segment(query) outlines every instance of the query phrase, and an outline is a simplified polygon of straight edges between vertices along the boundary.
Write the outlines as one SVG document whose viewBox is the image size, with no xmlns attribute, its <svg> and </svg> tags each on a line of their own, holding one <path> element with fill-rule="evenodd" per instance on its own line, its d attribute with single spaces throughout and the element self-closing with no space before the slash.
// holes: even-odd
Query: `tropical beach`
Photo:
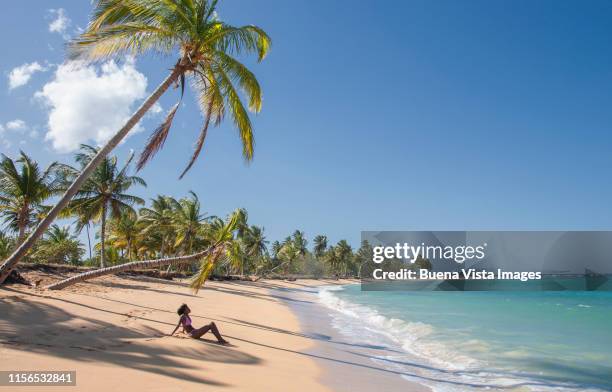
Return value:
<svg viewBox="0 0 612 392">
<path fill-rule="evenodd" d="M 0 15 L 0 253 L 0 390 L 123 391 L 219 391 L 612 392 L 612 226 L 611 137 L 612 110 L 611 4 L 606 0 L 516 2 L 439 0 L 365 3 L 335 0 L 322 3 L 284 0 L 98 0 L 79 2 L 54 1 L 29 3 L 8 2 Z"/>
<path fill-rule="evenodd" d="M 306 303 L 312 300 L 299 294 L 322 285 L 333 286 L 352 283 L 348 281 L 316 280 L 285 281 L 275 280 L 252 282 L 233 281 L 208 283 L 198 295 L 193 294 L 186 283 L 139 276 L 104 278 L 94 283 L 80 284 L 61 292 L 41 290 L 16 284 L 2 290 L 0 304 L 3 317 L 0 323 L 2 369 L 28 370 L 36 368 L 51 370 L 71 369 L 77 372 L 76 387 L 65 387 L 71 390 L 96 391 L 115 389 L 145 388 L 153 391 L 184 390 L 242 390 L 369 390 L 373 385 L 408 386 L 413 385 L 357 357 L 347 358 L 346 350 L 354 346 L 337 336 L 303 332 L 299 319 L 290 309 L 292 303 Z M 194 324 L 200 325 L 214 321 L 229 341 L 229 346 L 218 345 L 211 336 L 195 341 L 184 334 L 168 337 L 177 321 L 176 308 L 184 302 L 192 308 Z M 31 272 L 25 275 L 35 280 L 42 279 L 45 284 L 54 277 L 47 273 Z M 330 363 L 346 370 L 332 376 Z M 41 387 L 22 387 L 24 391 Z M 328 385 L 328 378 L 335 381 Z"/>
</svg>

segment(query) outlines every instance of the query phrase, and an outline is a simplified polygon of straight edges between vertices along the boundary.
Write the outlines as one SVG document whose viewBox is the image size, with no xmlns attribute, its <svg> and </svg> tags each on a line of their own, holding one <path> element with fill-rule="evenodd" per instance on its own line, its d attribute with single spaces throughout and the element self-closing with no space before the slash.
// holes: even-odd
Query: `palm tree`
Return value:
<svg viewBox="0 0 612 392">
<path fill-rule="evenodd" d="M 322 258 L 325 253 L 327 249 L 328 243 L 327 237 L 324 235 L 318 235 L 314 238 L 313 243 L 314 241 L 314 247 L 313 251 L 316 258 L 318 259 Z"/>
<path fill-rule="evenodd" d="M 277 259 L 279 254 L 283 246 L 278 240 L 273 242 L 271 247 L 273 260 L 274 259 Z"/>
<path fill-rule="evenodd" d="M 44 171 L 40 170 L 38 163 L 21 151 L 19 158 L 15 161 L 3 154 L 0 164 L 0 215 L 4 218 L 4 222 L 8 229 L 17 233 L 17 244 L 21 243 L 24 239 L 27 230 L 33 226 L 46 209 L 43 203 L 50 197 L 58 193 L 61 189 L 57 174 L 57 163 L 51 163 Z M 18 169 L 16 162 L 21 165 Z"/>
<path fill-rule="evenodd" d="M 46 262 L 65 263 L 69 262 L 75 264 L 79 262 L 81 256 L 84 252 L 79 241 L 76 236 L 72 234 L 69 227 L 61 227 L 54 223 L 47 232 L 41 241 L 37 245 L 32 255 L 32 259 Z"/>
<path fill-rule="evenodd" d="M 280 264 L 273 269 L 280 268 L 282 265 L 284 274 L 288 273 L 292 265 L 302 256 L 303 256 L 301 248 L 293 241 L 291 241 L 284 244 L 278 255 L 279 259 L 281 260 L 281 264 Z"/>
<path fill-rule="evenodd" d="M 296 229 L 292 236 L 292 240 L 294 244 L 300 255 L 304 256 L 306 254 L 307 250 L 307 239 L 306 241 L 304 232 L 297 230 Z"/>
<path fill-rule="evenodd" d="M 9 255 L 11 250 L 14 246 L 14 242 L 12 238 L 8 236 L 3 232 L 0 232 L 0 259 L 3 259 Z"/>
<path fill-rule="evenodd" d="M 109 228 L 109 233 L 108 240 L 112 246 L 118 249 L 125 249 L 127 254 L 128 261 L 133 261 L 133 251 L 135 243 L 141 231 L 139 224 L 137 215 L 129 212 L 123 212 L 121 216 L 110 221 Z"/>
<path fill-rule="evenodd" d="M 228 247 L 227 252 L 226 259 L 227 269 L 232 271 L 234 273 L 240 273 L 241 276 L 244 276 L 245 265 L 246 267 L 249 260 L 247 251 L 245 246 L 244 241 L 237 237 L 235 241 Z"/>
<path fill-rule="evenodd" d="M 249 226 L 248 225 L 248 213 L 245 208 L 240 208 L 236 210 L 237 218 L 237 234 L 238 238 L 244 238 L 248 231 Z"/>
<path fill-rule="evenodd" d="M 175 203 L 174 208 L 174 212 L 172 221 L 174 229 L 177 234 L 174 246 L 176 248 L 182 248 L 185 253 L 191 253 L 197 241 L 202 224 L 206 221 L 212 218 L 201 212 L 201 205 L 198 197 L 193 191 L 189 191 L 190 197 L 182 199 Z"/>
<path fill-rule="evenodd" d="M 255 225 L 251 225 L 248 229 L 245 237 L 245 241 L 247 252 L 249 256 L 255 259 L 260 257 L 267 252 L 267 246 L 268 242 L 264 234 L 264 229 Z"/>
<path fill-rule="evenodd" d="M 250 117 L 237 90 L 242 90 L 248 100 L 248 109 L 254 112 L 260 112 L 262 104 L 261 88 L 254 74 L 233 56 L 256 53 L 258 61 L 263 60 L 268 53 L 271 43 L 270 37 L 261 28 L 251 25 L 236 27 L 217 20 L 215 11 L 218 0 L 196 0 L 186 1 L 170 0 L 98 0 L 95 4 L 90 23 L 83 33 L 69 45 L 71 57 L 87 61 L 101 61 L 130 55 L 137 56 L 153 51 L 165 54 L 178 54 L 178 59 L 168 76 L 143 103 L 126 123 L 98 152 L 72 183 L 57 203 L 29 236 L 0 267 L 0 285 L 10 272 L 65 207 L 93 172 L 167 90 L 170 86 L 180 83 L 182 92 L 187 78 L 191 81 L 205 119 L 200 131 L 193 154 L 181 177 L 190 169 L 200 153 L 210 124 L 219 125 L 226 114 L 230 116 L 239 133 L 244 157 L 249 162 L 253 156 L 254 141 Z M 165 120 L 152 134 L 140 157 L 138 164 L 139 169 L 163 146 L 178 108 L 178 102 L 170 111 Z"/>
<path fill-rule="evenodd" d="M 176 200 L 168 196 L 159 195 L 157 198 L 152 200 L 151 208 L 142 208 L 140 211 L 140 220 L 143 226 L 143 234 L 149 235 L 156 234 L 160 236 L 161 240 L 159 243 L 159 257 L 162 258 L 170 251 L 171 240 L 174 235 L 174 208 L 178 203 Z"/>
<path fill-rule="evenodd" d="M 339 252 L 337 250 L 335 246 L 330 246 L 324 257 L 326 262 L 329 266 L 331 272 L 337 275 L 340 273 L 341 267 L 341 260 L 339 256 Z"/>
<path fill-rule="evenodd" d="M 267 241 L 263 233 L 263 229 L 255 225 L 251 226 L 246 225 L 242 219 L 246 216 L 246 211 L 242 209 L 238 209 L 238 217 L 237 240 L 234 245 L 233 250 L 233 257 L 234 265 L 239 265 L 241 275 L 245 276 L 245 266 L 248 272 L 265 253 L 267 250 Z"/>
<path fill-rule="evenodd" d="M 339 262 L 339 266 L 342 272 L 342 275 L 346 278 L 348 269 L 352 267 L 353 259 L 353 255 L 352 248 L 345 239 L 338 242 L 335 248 L 335 250 Z"/>
<path fill-rule="evenodd" d="M 224 221 L 218 218 L 212 219 L 205 231 L 206 240 L 213 244 L 223 244 L 215 251 L 210 253 L 206 258 L 202 259 L 199 270 L 192 279 L 191 286 L 197 292 L 213 271 L 217 265 L 224 263 L 235 270 L 243 267 L 245 260 L 245 255 L 243 243 L 238 237 L 239 230 L 244 221 L 246 211 L 243 209 L 237 209 Z"/>
<path fill-rule="evenodd" d="M 77 193 L 69 205 L 66 213 L 78 215 L 84 220 L 100 222 L 100 267 L 105 268 L 105 238 L 107 217 L 118 219 L 123 215 L 127 213 L 135 215 L 136 213 L 132 206 L 136 204 L 144 204 L 144 200 L 136 196 L 125 193 L 134 185 L 146 186 L 145 180 L 137 176 L 128 175 L 128 170 L 134 154 L 131 154 L 123 168 L 118 168 L 117 157 L 104 158 L 101 165 L 97 167 L 91 176 Z M 76 155 L 76 160 L 82 167 L 87 165 L 95 156 L 98 152 L 97 148 L 82 144 L 80 153 Z M 62 165 L 63 169 L 68 179 L 78 175 L 77 169 L 67 165 Z"/>
<path fill-rule="evenodd" d="M 75 234 L 80 234 L 85 227 L 86 231 L 87 239 L 88 243 L 89 259 L 92 259 L 92 248 L 90 232 L 90 222 L 89 218 L 85 215 L 74 212 L 77 216 L 75 230 Z"/>
<path fill-rule="evenodd" d="M 357 276 L 361 278 L 361 272 L 363 265 L 371 261 L 373 256 L 373 248 L 371 244 L 366 240 L 361 241 L 361 246 L 354 256 L 354 260 L 357 266 Z"/>
<path fill-rule="evenodd" d="M 210 229 L 207 233 L 210 244 L 206 249 L 190 255 L 143 261 L 136 261 L 96 270 L 76 275 L 50 285 L 45 288 L 55 290 L 62 289 L 71 285 L 102 276 L 137 269 L 141 269 L 160 268 L 164 266 L 173 265 L 189 264 L 197 260 L 201 260 L 200 268 L 197 274 L 192 279 L 191 286 L 197 292 L 202 286 L 208 278 L 218 263 L 228 259 L 228 250 L 235 241 L 234 233 L 237 227 L 237 214 L 233 213 L 224 221 L 217 225 L 210 225 Z"/>
</svg>

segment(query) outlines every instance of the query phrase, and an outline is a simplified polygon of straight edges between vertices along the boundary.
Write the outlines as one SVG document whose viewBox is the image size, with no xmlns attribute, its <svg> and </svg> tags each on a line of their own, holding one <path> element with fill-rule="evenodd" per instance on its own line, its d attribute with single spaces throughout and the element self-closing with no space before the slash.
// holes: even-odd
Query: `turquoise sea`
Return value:
<svg viewBox="0 0 612 392">
<path fill-rule="evenodd" d="M 612 291 L 454 292 L 361 291 L 359 284 L 349 286 L 322 288 L 318 294 L 319 301 L 329 309 L 334 328 L 348 340 L 389 345 L 398 349 L 393 355 L 378 356 L 374 360 L 378 365 L 419 375 L 415 381 L 427 384 L 437 391 L 456 391 L 492 389 L 535 391 L 612 391 Z"/>
</svg>

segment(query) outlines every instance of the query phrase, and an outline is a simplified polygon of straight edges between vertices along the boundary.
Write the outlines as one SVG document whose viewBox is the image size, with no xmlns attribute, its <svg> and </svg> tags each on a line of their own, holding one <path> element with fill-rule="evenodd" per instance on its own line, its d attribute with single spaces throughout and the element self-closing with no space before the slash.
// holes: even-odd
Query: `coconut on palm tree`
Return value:
<svg viewBox="0 0 612 392">
<path fill-rule="evenodd" d="M 101 164 L 86 181 L 69 204 L 66 214 L 75 214 L 85 218 L 89 221 L 100 222 L 100 267 L 105 268 L 106 223 L 109 217 L 116 219 L 120 218 L 122 214 L 136 214 L 133 206 L 137 204 L 144 204 L 144 200 L 136 196 L 126 193 L 133 185 L 147 186 L 142 178 L 128 174 L 129 168 L 133 155 L 132 153 L 122 168 L 118 166 L 117 157 L 104 158 Z M 82 167 L 87 165 L 98 152 L 97 148 L 82 144 L 80 153 L 76 155 L 76 160 Z M 68 179 L 78 176 L 79 170 L 68 165 L 60 166 Z"/>
<path fill-rule="evenodd" d="M 50 197 L 57 194 L 61 191 L 61 182 L 57 174 L 57 163 L 53 163 L 42 171 L 37 163 L 21 150 L 19 158 L 15 161 L 3 154 L 0 164 L 0 214 L 3 218 L 5 226 L 13 232 L 17 233 L 17 242 L 21 243 L 24 239 L 27 232 L 38 220 L 44 213 L 46 209 L 44 202 Z"/>
<path fill-rule="evenodd" d="M 243 155 L 247 161 L 252 159 L 254 143 L 251 121 L 247 110 L 260 112 L 262 104 L 261 88 L 255 76 L 236 56 L 255 53 L 259 62 L 263 60 L 270 48 L 271 40 L 261 28 L 251 25 L 235 27 L 217 19 L 215 10 L 218 0 L 196 0 L 188 1 L 164 0 L 98 0 L 95 4 L 91 19 L 86 29 L 69 46 L 71 57 L 86 61 L 100 61 L 119 58 L 126 55 L 139 56 L 145 53 L 154 52 L 177 56 L 177 61 L 166 78 L 143 103 L 126 123 L 99 151 L 75 179 L 57 203 L 29 236 L 0 267 L 0 285 L 10 272 L 55 219 L 107 155 L 114 149 L 172 85 L 180 84 L 183 91 L 186 78 L 190 81 L 198 98 L 199 105 L 204 115 L 204 122 L 200 130 L 193 153 L 181 177 L 190 169 L 201 151 L 210 124 L 219 125 L 225 116 L 229 115 L 238 131 L 242 144 Z M 177 104 L 170 111 L 164 122 L 152 134 L 140 157 L 138 166 L 142 167 L 164 144 L 179 105 Z M 249 102 L 245 106 L 238 91 L 243 92 Z"/>
</svg>

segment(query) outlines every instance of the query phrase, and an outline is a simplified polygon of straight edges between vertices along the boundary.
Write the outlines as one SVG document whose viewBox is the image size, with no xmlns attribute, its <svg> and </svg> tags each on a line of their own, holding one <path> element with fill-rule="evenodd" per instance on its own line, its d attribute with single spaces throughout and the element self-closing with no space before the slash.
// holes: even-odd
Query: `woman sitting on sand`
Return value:
<svg viewBox="0 0 612 392">
<path fill-rule="evenodd" d="M 215 336 L 220 344 L 226 344 L 228 343 L 221 335 L 215 323 L 213 322 L 203 327 L 196 329 L 192 326 L 192 321 L 188 314 L 192 311 L 186 304 L 182 304 L 177 311 L 177 312 L 180 317 L 179 321 L 176 327 L 170 335 L 171 337 L 176 332 L 178 328 L 182 325 L 184 333 L 187 333 L 191 338 L 198 339 L 205 334 L 210 330 Z"/>
</svg>

